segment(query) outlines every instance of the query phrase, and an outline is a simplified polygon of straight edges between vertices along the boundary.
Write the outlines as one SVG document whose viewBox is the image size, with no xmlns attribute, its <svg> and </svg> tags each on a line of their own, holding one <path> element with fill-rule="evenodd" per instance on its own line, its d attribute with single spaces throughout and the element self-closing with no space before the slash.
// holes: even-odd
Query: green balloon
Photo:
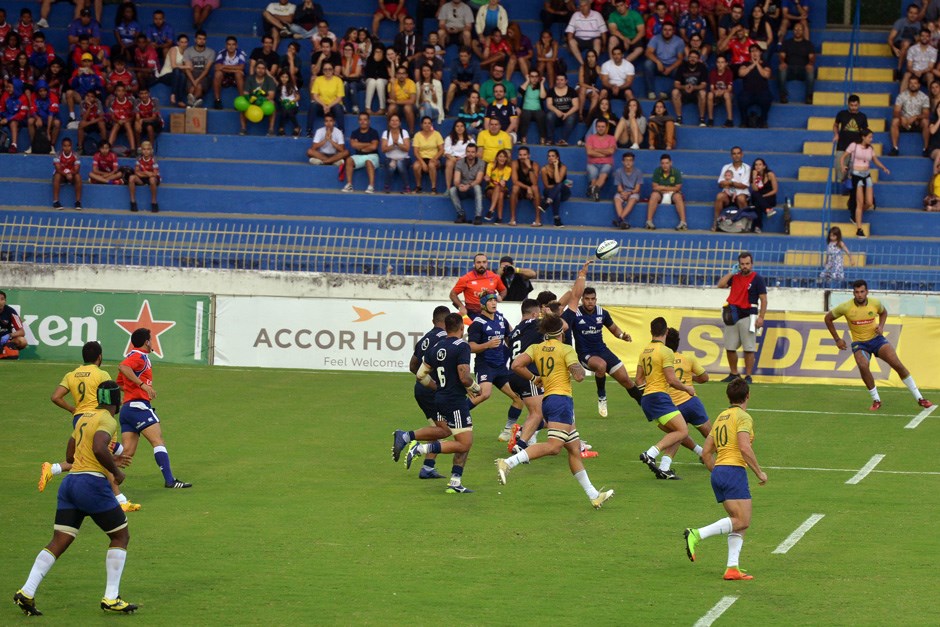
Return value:
<svg viewBox="0 0 940 627">
<path fill-rule="evenodd" d="M 264 118 L 264 114 L 259 106 L 255 105 L 250 105 L 245 113 L 245 117 L 250 121 L 254 123 L 259 122 Z"/>
<path fill-rule="evenodd" d="M 233 105 L 236 110 L 240 112 L 244 112 L 249 108 L 249 103 L 247 99 L 243 96 L 239 96 L 234 99 Z"/>
<path fill-rule="evenodd" d="M 273 102 L 269 100 L 265 99 L 261 105 L 261 109 L 264 115 L 267 116 L 274 114 L 275 110 L 275 106 Z"/>
</svg>

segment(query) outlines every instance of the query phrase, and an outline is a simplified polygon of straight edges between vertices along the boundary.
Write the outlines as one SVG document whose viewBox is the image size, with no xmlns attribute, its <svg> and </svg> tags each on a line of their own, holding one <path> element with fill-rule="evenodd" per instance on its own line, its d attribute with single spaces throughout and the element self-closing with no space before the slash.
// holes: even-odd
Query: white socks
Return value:
<svg viewBox="0 0 940 627">
<path fill-rule="evenodd" d="M 738 566 L 739 562 L 739 558 L 743 545 L 744 540 L 742 535 L 737 533 L 731 533 L 728 537 L 728 554 L 727 567 L 729 568 Z"/>
<path fill-rule="evenodd" d="M 672 459 L 670 456 L 663 455 L 659 466 L 660 470 L 664 471 L 669 471 L 671 467 Z"/>
<path fill-rule="evenodd" d="M 54 476 L 57 475 L 61 474 L 63 472 L 60 464 L 59 463 L 55 463 L 51 465 L 51 471 Z"/>
<path fill-rule="evenodd" d="M 655 446 L 651 446 L 646 452 L 646 454 L 650 457 L 654 459 L 658 457 L 660 453 L 660 450 Z"/>
<path fill-rule="evenodd" d="M 730 517 L 726 517 L 705 527 L 699 528 L 698 530 L 700 538 L 704 539 L 713 536 L 721 534 L 731 534 L 733 527 Z"/>
<path fill-rule="evenodd" d="M 693 450 L 695 454 L 701 457 L 703 453 L 703 449 L 702 446 L 696 444 Z"/>
<path fill-rule="evenodd" d="M 107 552 L 106 560 L 107 582 L 104 597 L 112 600 L 118 598 L 119 592 L 120 582 L 126 559 L 126 550 L 121 548 L 110 548 Z"/>
<path fill-rule="evenodd" d="M 56 559 L 47 549 L 43 549 L 37 556 L 34 563 L 27 580 L 22 589 L 25 595 L 29 597 L 34 597 L 41 582 L 51 569 L 55 563 Z"/>
<path fill-rule="evenodd" d="M 921 400 L 922 396 L 913 379 L 912 375 L 909 375 L 907 378 L 902 380 L 902 381 L 907 387 L 910 391 L 916 400 Z"/>
<path fill-rule="evenodd" d="M 118 503 L 122 505 L 128 501 L 127 497 L 125 496 L 121 493 L 115 495 L 116 500 L 117 498 Z"/>
<path fill-rule="evenodd" d="M 599 493 L 591 483 L 586 470 L 582 470 L 577 473 L 574 476 L 584 490 L 589 499 L 594 499 L 598 497 Z"/>
<path fill-rule="evenodd" d="M 879 401 L 881 400 L 876 386 L 868 390 L 869 393 L 873 401 Z"/>
<path fill-rule="evenodd" d="M 527 452 L 523 449 L 518 453 L 510 457 L 505 460 L 510 469 L 514 468 L 520 464 L 528 463 L 529 459 Z"/>
</svg>

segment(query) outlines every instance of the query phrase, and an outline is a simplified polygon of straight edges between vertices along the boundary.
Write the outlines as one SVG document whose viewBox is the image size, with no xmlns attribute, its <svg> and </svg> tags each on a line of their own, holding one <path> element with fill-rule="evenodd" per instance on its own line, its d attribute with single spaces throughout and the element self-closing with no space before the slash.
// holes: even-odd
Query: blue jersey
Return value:
<svg viewBox="0 0 940 627">
<path fill-rule="evenodd" d="M 415 344 L 413 354 L 419 361 L 429 363 L 428 351 L 439 341 L 447 336 L 446 331 L 438 327 L 434 327 L 429 331 Z M 433 401 L 435 392 L 416 381 L 415 386 L 415 395 L 428 398 L 432 403 Z"/>
<path fill-rule="evenodd" d="M 540 343 L 545 339 L 538 330 L 539 319 L 528 319 L 520 322 L 518 326 L 512 331 L 509 337 L 509 344 L 511 352 L 511 359 L 513 360 L 525 351 L 529 346 Z M 530 364 L 528 370 L 534 374 L 538 374 L 534 364 Z"/>
<path fill-rule="evenodd" d="M 458 373 L 458 365 L 469 365 L 471 353 L 469 344 L 462 339 L 448 336 L 438 342 L 428 350 L 425 361 L 431 368 L 431 375 L 438 387 L 435 397 L 436 405 L 453 405 L 464 403 L 466 399 L 466 391 Z"/>
<path fill-rule="evenodd" d="M 606 349 L 602 334 L 603 328 L 613 326 L 613 321 L 609 313 L 598 306 L 590 313 L 586 312 L 582 306 L 576 311 L 567 308 L 563 313 L 563 317 L 571 330 L 575 343 L 575 347 L 579 357 L 588 354 L 597 354 Z"/>
<path fill-rule="evenodd" d="M 506 368 L 507 357 L 505 341 L 509 336 L 511 328 L 503 315 L 497 311 L 491 320 L 481 314 L 475 317 L 468 330 L 468 340 L 473 343 L 484 344 L 497 337 L 504 342 L 498 346 L 476 354 L 476 365 L 478 369 L 483 365 L 495 368 Z"/>
</svg>

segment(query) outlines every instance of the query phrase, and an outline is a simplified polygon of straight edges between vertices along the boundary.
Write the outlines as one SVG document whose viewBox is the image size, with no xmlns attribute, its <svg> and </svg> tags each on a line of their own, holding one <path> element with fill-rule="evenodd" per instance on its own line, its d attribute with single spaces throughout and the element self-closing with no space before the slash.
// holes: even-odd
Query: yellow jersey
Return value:
<svg viewBox="0 0 940 627">
<path fill-rule="evenodd" d="M 674 353 L 660 341 L 654 340 L 645 348 L 640 357 L 640 361 L 644 370 L 646 381 L 644 395 L 661 392 L 669 393 L 672 388 L 667 381 L 664 372 L 666 368 L 674 368 Z"/>
<path fill-rule="evenodd" d="M 676 376 L 682 384 L 693 386 L 693 376 L 697 376 L 702 374 L 706 371 L 700 364 L 694 355 L 685 355 L 681 353 L 675 352 L 673 366 Z M 686 391 L 673 388 L 670 385 L 669 392 L 674 404 L 678 406 L 692 398 Z"/>
<path fill-rule="evenodd" d="M 117 439 L 118 423 L 108 410 L 100 409 L 95 409 L 81 414 L 76 423 L 71 437 L 75 440 L 75 447 L 74 460 L 71 473 L 84 472 L 89 473 L 93 472 L 107 475 L 108 471 L 101 465 L 94 453 L 93 444 L 95 434 L 101 430 L 110 436 L 112 444 Z"/>
<path fill-rule="evenodd" d="M 403 85 L 400 85 L 397 80 L 392 80 L 388 85 L 389 94 L 393 102 L 404 102 L 416 97 L 417 93 L 417 87 L 414 81 L 408 78 Z"/>
<path fill-rule="evenodd" d="M 490 181 L 489 186 L 494 187 L 497 183 L 501 182 L 505 183 L 509 181 L 511 177 L 511 167 L 507 162 L 507 165 L 503 167 L 499 167 L 495 162 L 488 163 L 486 170 L 486 176 Z"/>
<path fill-rule="evenodd" d="M 58 385 L 69 390 L 75 403 L 75 414 L 91 412 L 98 406 L 97 395 L 97 389 L 102 382 L 111 380 L 110 374 L 93 364 L 84 364 L 65 375 Z"/>
<path fill-rule="evenodd" d="M 876 330 L 879 322 L 879 316 L 885 309 L 877 299 L 869 297 L 864 305 L 858 305 L 853 298 L 838 305 L 831 311 L 833 318 L 845 317 L 848 324 L 851 338 L 853 342 L 863 342 L 873 339 L 877 334 Z"/>
<path fill-rule="evenodd" d="M 340 78 L 336 76 L 329 78 L 322 76 L 318 76 L 311 82 L 310 91 L 311 95 L 318 95 L 323 102 L 330 103 L 335 103 L 345 96 L 345 88 L 344 81 Z"/>
<path fill-rule="evenodd" d="M 555 339 L 551 339 L 544 342 L 529 346 L 525 352 L 532 360 L 542 380 L 545 396 L 551 395 L 572 396 L 569 368 L 572 365 L 579 363 L 574 348 Z"/>
<path fill-rule="evenodd" d="M 513 145 L 511 137 L 507 132 L 500 130 L 495 136 L 487 130 L 477 134 L 476 143 L 481 152 L 481 157 L 484 162 L 488 164 L 493 163 L 499 150 L 505 149 L 511 151 Z"/>
<path fill-rule="evenodd" d="M 738 433 L 745 432 L 750 435 L 750 441 L 753 442 L 754 437 L 753 418 L 739 406 L 732 406 L 721 413 L 716 419 L 711 434 L 716 445 L 717 451 L 716 465 L 748 467 L 738 445 Z"/>
</svg>

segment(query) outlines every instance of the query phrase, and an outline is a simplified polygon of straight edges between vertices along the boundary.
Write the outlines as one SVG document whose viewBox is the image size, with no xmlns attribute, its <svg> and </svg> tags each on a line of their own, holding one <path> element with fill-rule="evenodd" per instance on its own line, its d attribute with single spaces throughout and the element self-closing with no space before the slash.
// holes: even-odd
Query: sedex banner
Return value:
<svg viewBox="0 0 940 627">
<path fill-rule="evenodd" d="M 208 364 L 210 309 L 210 297 L 206 295 L 178 295 L 82 291 L 14 290 L 7 290 L 8 304 L 18 311 L 25 329 L 29 347 L 20 353 L 20 358 L 80 362 L 82 345 L 87 341 L 96 340 L 102 344 L 105 361 L 120 360 L 131 349 L 130 336 L 135 328 L 146 327 L 152 331 L 152 355 L 156 359 L 171 363 L 195 363 Z"/>
</svg>

